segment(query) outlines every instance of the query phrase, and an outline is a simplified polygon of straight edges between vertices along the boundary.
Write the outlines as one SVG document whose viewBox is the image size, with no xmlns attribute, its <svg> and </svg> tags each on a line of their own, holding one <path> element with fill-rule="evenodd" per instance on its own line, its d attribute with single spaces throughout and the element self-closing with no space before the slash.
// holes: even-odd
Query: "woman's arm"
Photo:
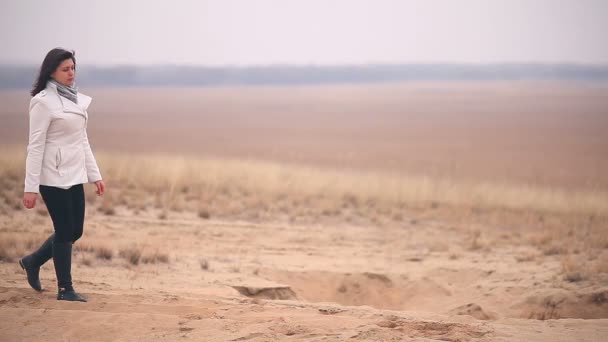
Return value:
<svg viewBox="0 0 608 342">
<path fill-rule="evenodd" d="M 87 174 L 88 181 L 95 184 L 97 188 L 96 193 L 102 196 L 105 191 L 105 185 L 102 179 L 99 168 L 96 161 L 91 149 L 87 133 L 85 127 L 84 135 L 84 139 L 85 163 Z"/>
<path fill-rule="evenodd" d="M 24 189 L 23 204 L 26 208 L 31 209 L 35 207 L 38 195 L 40 182 L 40 178 L 48 128 L 51 121 L 51 115 L 50 111 L 39 99 L 33 98 L 30 105 L 29 130 L 29 140 L 27 150 L 26 167 L 25 184 Z"/>
<path fill-rule="evenodd" d="M 50 111 L 44 103 L 34 98 L 30 107 L 29 130 L 29 141 L 27 149 L 25 185 L 24 193 L 39 193 L 40 178 L 45 147 L 47 131 L 51 121 L 51 115 Z"/>
</svg>

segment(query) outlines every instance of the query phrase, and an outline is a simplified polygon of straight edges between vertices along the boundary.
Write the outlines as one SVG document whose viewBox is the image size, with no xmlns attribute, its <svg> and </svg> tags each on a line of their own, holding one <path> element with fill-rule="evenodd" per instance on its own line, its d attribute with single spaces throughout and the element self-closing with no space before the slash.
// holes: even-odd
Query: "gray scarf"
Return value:
<svg viewBox="0 0 608 342">
<path fill-rule="evenodd" d="M 57 90 L 59 94 L 60 95 L 77 104 L 77 98 L 78 88 L 75 86 L 66 86 L 60 83 L 53 79 L 50 79 L 49 82 L 51 82 L 57 86 Z"/>
</svg>

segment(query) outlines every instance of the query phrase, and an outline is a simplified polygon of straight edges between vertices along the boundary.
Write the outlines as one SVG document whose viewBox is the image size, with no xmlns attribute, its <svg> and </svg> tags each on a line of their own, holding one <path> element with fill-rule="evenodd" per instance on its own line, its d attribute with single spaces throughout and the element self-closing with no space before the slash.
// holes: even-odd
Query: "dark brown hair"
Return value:
<svg viewBox="0 0 608 342">
<path fill-rule="evenodd" d="M 57 69 L 62 62 L 68 59 L 72 59 L 75 68 L 76 66 L 75 52 L 66 50 L 61 48 L 54 48 L 48 52 L 46 56 L 41 65 L 38 76 L 31 92 L 31 96 L 35 96 L 41 91 L 46 88 L 46 83 L 51 79 L 51 74 Z"/>
</svg>

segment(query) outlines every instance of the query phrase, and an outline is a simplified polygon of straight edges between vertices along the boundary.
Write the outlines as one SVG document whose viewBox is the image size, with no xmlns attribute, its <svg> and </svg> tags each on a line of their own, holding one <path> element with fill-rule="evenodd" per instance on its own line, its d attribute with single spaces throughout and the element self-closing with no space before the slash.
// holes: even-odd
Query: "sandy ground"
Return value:
<svg viewBox="0 0 608 342">
<path fill-rule="evenodd" d="M 0 263 L 0 335 L 3 341 L 148 341 L 152 340 L 243 341 L 307 340 L 313 341 L 601 341 L 608 333 L 608 276 L 605 272 L 572 283 L 563 277 L 560 255 L 542 255 L 533 245 L 521 243 L 516 232 L 510 235 L 487 228 L 478 246 L 471 246 L 469 234 L 442 222 L 409 222 L 399 226 L 379 229 L 342 225 L 294 225 L 203 220 L 186 213 L 174 214 L 166 220 L 155 219 L 153 214 L 104 216 L 91 208 L 86 232 L 74 257 L 75 286 L 91 300 L 87 303 L 63 303 L 55 300 L 53 267 L 49 262 L 43 267 L 41 279 L 47 291 L 39 294 L 28 288 L 23 272 L 15 262 Z M 30 212 L 18 211 L 2 221 L 5 232 L 11 229 L 43 241 L 49 218 Z M 133 264 L 118 254 L 123 249 L 167 255 L 169 261 Z M 113 256 L 109 260 L 96 256 L 95 249 L 109 247 Z M 607 260 L 608 252 L 604 251 L 597 260 Z M 501 236 L 504 243 L 488 242 Z"/>
</svg>

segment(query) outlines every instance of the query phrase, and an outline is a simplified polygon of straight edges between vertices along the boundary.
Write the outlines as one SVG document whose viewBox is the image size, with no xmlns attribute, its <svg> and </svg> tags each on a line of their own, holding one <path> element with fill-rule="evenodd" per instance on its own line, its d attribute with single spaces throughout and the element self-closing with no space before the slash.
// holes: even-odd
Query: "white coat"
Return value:
<svg viewBox="0 0 608 342">
<path fill-rule="evenodd" d="M 54 186 L 64 188 L 68 188 L 73 185 L 94 182 L 102 179 L 99 169 L 91 149 L 86 131 L 88 116 L 87 110 L 92 98 L 78 92 L 78 104 L 71 101 L 59 95 L 55 84 L 48 82 L 46 88 L 31 99 L 29 110 L 30 119 L 29 130 L 29 141 L 27 150 L 25 186 L 25 192 L 39 193 L 39 185 Z"/>
</svg>

